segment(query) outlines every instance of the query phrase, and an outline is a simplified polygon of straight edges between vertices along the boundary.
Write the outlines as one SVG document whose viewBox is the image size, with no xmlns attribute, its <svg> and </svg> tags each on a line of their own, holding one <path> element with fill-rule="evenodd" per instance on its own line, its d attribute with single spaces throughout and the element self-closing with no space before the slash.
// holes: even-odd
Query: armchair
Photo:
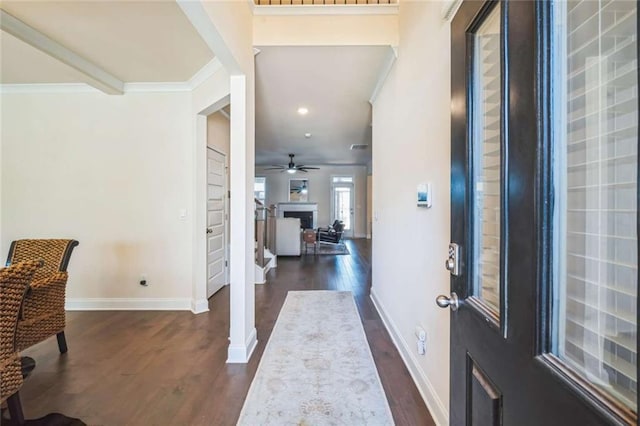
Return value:
<svg viewBox="0 0 640 426">
<path fill-rule="evenodd" d="M 29 290 L 25 298 L 23 309 L 18 322 L 16 342 L 18 351 L 21 351 L 56 334 L 60 353 L 67 353 L 67 346 L 64 331 L 66 318 L 65 311 L 65 294 L 68 275 L 66 271 L 72 251 L 79 243 L 75 240 L 53 239 L 28 239 L 12 241 L 7 261 L 7 266 L 24 260 L 43 259 L 45 265 L 35 273 Z"/>
<path fill-rule="evenodd" d="M 342 238 L 344 229 L 344 225 L 342 221 L 336 220 L 332 225 L 326 228 L 318 228 L 317 233 L 317 239 L 318 243 L 325 243 L 339 245 L 337 244 L 342 244 Z"/>
<path fill-rule="evenodd" d="M 16 344 L 16 333 L 19 314 L 29 285 L 36 270 L 44 263 L 40 259 L 16 263 L 9 267 L 0 270 L 0 399 L 0 403 L 7 401 L 12 423 L 17 424 L 24 424 L 24 418 L 18 392 L 23 382 L 22 362 Z"/>
</svg>

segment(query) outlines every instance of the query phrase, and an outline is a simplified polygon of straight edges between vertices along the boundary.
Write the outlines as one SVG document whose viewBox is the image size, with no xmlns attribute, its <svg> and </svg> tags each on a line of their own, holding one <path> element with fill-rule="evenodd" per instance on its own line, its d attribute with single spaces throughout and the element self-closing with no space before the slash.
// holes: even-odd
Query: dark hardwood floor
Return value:
<svg viewBox="0 0 640 426">
<path fill-rule="evenodd" d="M 24 352 L 37 360 L 37 367 L 21 389 L 21 397 L 27 418 L 37 418 L 53 411 L 81 419 L 89 425 L 235 425 L 261 356 L 288 290 L 348 290 L 354 293 L 367 336 L 395 421 L 399 425 L 434 425 L 433 420 L 369 298 L 371 277 L 370 244 L 367 240 L 350 240 L 348 244 L 351 256 L 303 256 L 299 258 L 278 258 L 278 269 L 270 271 L 267 285 L 256 286 L 256 319 L 259 343 L 255 354 L 247 365 L 226 364 L 229 320 L 229 292 L 227 286 L 210 299 L 210 313 L 197 315 L 187 312 L 69 312 L 66 335 L 69 347 L 67 355 L 59 355 L 55 337 Z"/>
</svg>

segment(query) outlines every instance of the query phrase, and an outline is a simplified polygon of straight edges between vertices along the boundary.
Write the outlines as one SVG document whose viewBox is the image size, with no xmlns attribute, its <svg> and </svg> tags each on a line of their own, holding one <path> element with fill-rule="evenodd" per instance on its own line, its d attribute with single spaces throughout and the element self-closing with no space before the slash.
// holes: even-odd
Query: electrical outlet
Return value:
<svg viewBox="0 0 640 426">
<path fill-rule="evenodd" d="M 422 326 L 418 325 L 417 325 L 414 332 L 417 339 L 417 351 L 419 355 L 425 355 L 426 351 L 426 332 Z"/>
<path fill-rule="evenodd" d="M 419 340 L 417 343 L 417 351 L 419 355 L 425 355 L 426 351 L 426 342 L 424 341 Z"/>
<path fill-rule="evenodd" d="M 148 282 L 146 276 L 146 274 L 141 274 L 139 284 L 142 286 L 148 286 Z"/>
</svg>

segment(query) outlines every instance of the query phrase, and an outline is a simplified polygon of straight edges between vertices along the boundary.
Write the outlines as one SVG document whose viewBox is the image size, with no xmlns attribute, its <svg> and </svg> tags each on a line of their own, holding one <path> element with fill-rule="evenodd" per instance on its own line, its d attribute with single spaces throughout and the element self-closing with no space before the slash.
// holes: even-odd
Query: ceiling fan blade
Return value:
<svg viewBox="0 0 640 426">
<path fill-rule="evenodd" d="M 305 169 L 298 169 L 300 168 L 296 169 L 296 170 L 302 172 L 307 173 L 309 172 Z"/>
<path fill-rule="evenodd" d="M 297 168 L 300 170 L 318 170 L 321 168 L 317 167 L 311 167 L 305 166 L 301 166 Z"/>
<path fill-rule="evenodd" d="M 282 170 L 285 168 L 279 167 L 271 167 L 267 168 L 262 169 L 264 170 Z"/>
</svg>

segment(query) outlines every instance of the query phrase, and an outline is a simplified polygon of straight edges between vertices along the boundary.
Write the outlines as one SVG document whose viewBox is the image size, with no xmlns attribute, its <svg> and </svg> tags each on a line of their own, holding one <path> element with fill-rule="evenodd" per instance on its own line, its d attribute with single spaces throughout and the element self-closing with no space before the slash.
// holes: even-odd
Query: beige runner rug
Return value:
<svg viewBox="0 0 640 426">
<path fill-rule="evenodd" d="M 335 291 L 290 291 L 287 296 L 252 383 L 239 418 L 238 425 L 247 426 L 270 425 L 303 425 L 307 426 L 324 425 L 394 425 L 392 415 L 359 317 L 352 293 Z"/>
</svg>

